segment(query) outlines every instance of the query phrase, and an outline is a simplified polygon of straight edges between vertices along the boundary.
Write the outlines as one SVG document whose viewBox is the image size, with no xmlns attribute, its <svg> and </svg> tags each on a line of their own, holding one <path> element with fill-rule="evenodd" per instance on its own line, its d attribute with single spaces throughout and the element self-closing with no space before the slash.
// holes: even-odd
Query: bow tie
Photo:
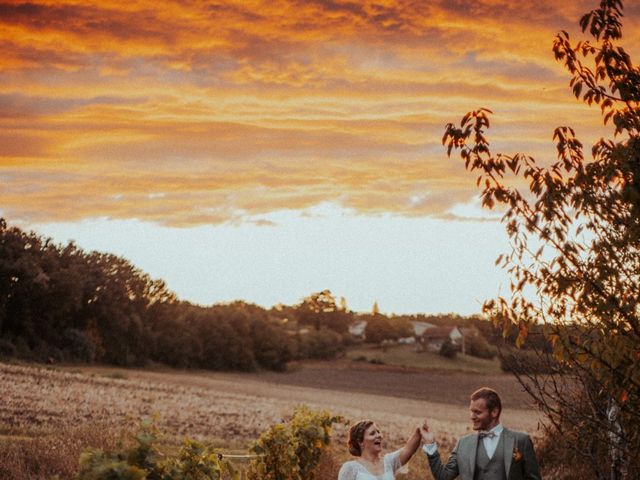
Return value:
<svg viewBox="0 0 640 480">
<path fill-rule="evenodd" d="M 496 433 L 491 431 L 489 432 L 479 432 L 478 436 L 480 440 L 481 439 L 486 438 L 492 439 L 496 437 Z"/>
</svg>

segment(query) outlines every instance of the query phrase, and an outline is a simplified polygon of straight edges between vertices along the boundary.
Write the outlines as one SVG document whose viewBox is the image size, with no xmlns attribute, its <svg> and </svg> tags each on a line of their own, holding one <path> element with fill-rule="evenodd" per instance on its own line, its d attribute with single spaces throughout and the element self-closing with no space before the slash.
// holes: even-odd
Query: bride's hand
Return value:
<svg viewBox="0 0 640 480">
<path fill-rule="evenodd" d="M 423 423 L 419 428 L 423 443 L 427 444 L 434 443 L 435 439 L 434 435 L 430 432 L 429 427 L 427 420 L 426 418 Z"/>
</svg>

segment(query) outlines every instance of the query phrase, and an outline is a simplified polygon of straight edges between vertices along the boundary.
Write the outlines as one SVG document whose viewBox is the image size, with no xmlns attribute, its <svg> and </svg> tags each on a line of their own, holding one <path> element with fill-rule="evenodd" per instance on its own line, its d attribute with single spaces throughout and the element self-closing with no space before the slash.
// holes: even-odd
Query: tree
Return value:
<svg viewBox="0 0 640 480">
<path fill-rule="evenodd" d="M 451 338 L 447 337 L 442 344 L 438 354 L 446 358 L 453 359 L 457 357 L 458 348 L 452 342 Z"/>
<path fill-rule="evenodd" d="M 545 336 L 553 346 L 553 375 L 545 377 L 534 375 L 519 379 L 546 415 L 549 432 L 557 434 L 596 478 L 640 478 L 640 459 L 637 450 L 640 440 L 640 202 L 640 72 L 623 48 L 617 45 L 622 35 L 622 1 L 602 0 L 598 8 L 583 16 L 579 25 L 595 39 L 572 44 L 566 31 L 558 34 L 553 47 L 556 59 L 563 62 L 571 76 L 570 85 L 575 96 L 587 104 L 600 106 L 604 124 L 613 126 L 612 138 L 599 140 L 591 149 L 592 161 L 585 160 L 582 145 L 570 127 L 558 127 L 553 135 L 557 143 L 557 161 L 544 168 L 528 155 L 492 155 L 485 134 L 491 112 L 484 108 L 464 115 L 459 128 L 448 123 L 443 139 L 449 155 L 455 148 L 469 171 L 477 171 L 483 206 L 491 208 L 496 205 L 506 208 L 503 218 L 511 243 L 512 251 L 496 261 L 511 273 L 511 297 L 488 301 L 482 309 L 507 331 L 518 328 L 518 344 L 523 345 L 533 324 L 543 323 Z M 528 182 L 528 191 L 509 184 L 509 176 Z"/>
<path fill-rule="evenodd" d="M 0 354 L 40 361 L 70 360 L 95 361 L 125 365 L 144 364 L 149 361 L 162 362 L 173 366 L 216 369 L 251 370 L 260 367 L 282 371 L 293 354 L 294 342 L 284 330 L 278 316 L 273 317 L 263 308 L 240 301 L 205 308 L 178 301 L 162 280 L 155 280 L 124 258 L 101 252 L 85 252 L 72 242 L 64 246 L 33 233 L 26 233 L 16 227 L 8 227 L 4 219 L 0 218 Z M 331 348 L 339 348 L 340 335 L 330 331 Z"/>
<path fill-rule="evenodd" d="M 333 330 L 325 329 L 311 331 L 299 337 L 298 353 L 300 358 L 324 359 L 326 360 L 336 358 L 336 356 L 344 350 L 341 336 Z"/>
<path fill-rule="evenodd" d="M 398 339 L 396 330 L 387 316 L 379 315 L 372 315 L 368 320 L 364 331 L 365 337 L 365 341 L 369 343 L 380 343 L 385 340 L 394 340 Z"/>
<path fill-rule="evenodd" d="M 265 368 L 278 371 L 282 371 L 286 370 L 286 364 L 293 358 L 293 348 L 292 341 L 282 328 L 272 325 L 266 320 L 258 317 L 253 321 L 251 337 L 253 341 L 253 350 L 257 363 Z"/>
<path fill-rule="evenodd" d="M 323 290 L 304 298 L 302 302 L 297 307 L 297 316 L 299 323 L 313 326 L 317 330 L 324 328 L 328 328 L 342 334 L 347 333 L 352 314 L 346 308 L 346 301 L 342 301 L 340 306 L 337 305 L 335 299 L 330 290 Z"/>
<path fill-rule="evenodd" d="M 490 345 L 483 335 L 476 330 L 474 330 L 464 334 L 463 341 L 464 348 L 462 353 L 480 358 L 493 359 L 496 355 L 496 349 Z"/>
</svg>

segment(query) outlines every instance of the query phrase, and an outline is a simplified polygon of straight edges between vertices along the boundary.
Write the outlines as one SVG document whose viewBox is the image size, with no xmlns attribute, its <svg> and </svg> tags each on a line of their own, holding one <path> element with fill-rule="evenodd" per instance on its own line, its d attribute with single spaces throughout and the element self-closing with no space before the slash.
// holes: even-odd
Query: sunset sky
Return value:
<svg viewBox="0 0 640 480">
<path fill-rule="evenodd" d="M 355 310 L 368 311 L 376 300 L 384 313 L 479 313 L 482 300 L 508 291 L 507 279 L 494 265 L 495 257 L 509 248 L 498 214 L 479 210 L 474 175 L 466 172 L 458 159 L 448 159 L 441 143 L 445 123 L 458 121 L 469 110 L 485 106 L 494 111 L 490 136 L 494 152 L 528 152 L 541 161 L 554 159 L 553 128 L 571 124 L 587 147 L 609 130 L 601 128 L 599 112 L 581 105 L 571 94 L 568 75 L 550 51 L 555 34 L 564 28 L 574 40 L 584 38 L 577 27 L 581 15 L 597 5 L 596 1 L 541 0 L 534 2 L 505 0 L 343 1 L 339 0 L 89 1 L 34 1 L 27 3 L 0 0 L 0 213 L 8 223 L 65 242 L 73 238 L 81 247 L 120 254 L 156 278 L 162 278 L 183 299 L 204 304 L 241 299 L 268 307 L 278 303 L 293 304 L 315 291 L 329 289 Z M 635 60 L 640 54 L 640 5 L 626 2 L 623 45 Z"/>
</svg>

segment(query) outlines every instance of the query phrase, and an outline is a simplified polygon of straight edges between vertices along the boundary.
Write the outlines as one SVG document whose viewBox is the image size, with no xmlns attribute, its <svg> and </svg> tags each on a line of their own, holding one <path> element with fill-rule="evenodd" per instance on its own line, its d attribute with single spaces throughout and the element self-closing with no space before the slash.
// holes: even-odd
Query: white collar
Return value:
<svg viewBox="0 0 640 480">
<path fill-rule="evenodd" d="M 500 435 L 504 429 L 504 427 L 499 423 L 490 430 L 489 432 L 493 432 L 496 436 L 496 437 L 500 436 Z"/>
</svg>

